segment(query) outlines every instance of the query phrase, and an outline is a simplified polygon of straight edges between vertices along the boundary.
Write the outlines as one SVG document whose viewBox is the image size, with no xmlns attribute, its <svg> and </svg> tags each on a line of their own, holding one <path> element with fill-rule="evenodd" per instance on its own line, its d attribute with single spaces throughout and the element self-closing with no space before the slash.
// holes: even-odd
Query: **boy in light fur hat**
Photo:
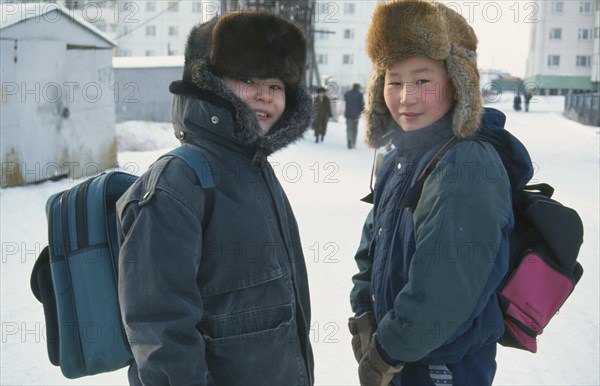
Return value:
<svg viewBox="0 0 600 386">
<path fill-rule="evenodd" d="M 128 372 L 131 385 L 308 385 L 314 384 L 312 351 L 309 336 L 311 313 L 307 275 L 298 228 L 291 206 L 267 159 L 269 155 L 302 138 L 312 118 L 312 101 L 304 83 L 306 51 L 306 40 L 301 30 L 292 22 L 271 14 L 255 12 L 235 12 L 196 26 L 190 32 L 186 47 L 183 79 L 171 84 L 170 90 L 174 95 L 172 117 L 175 135 L 186 146 L 198 149 L 209 162 L 215 186 L 212 201 L 208 191 L 199 186 L 194 171 L 179 159 L 171 157 L 161 158 L 151 166 L 117 203 L 121 243 L 119 258 L 119 297 L 123 320 L 134 359 Z"/>
<path fill-rule="evenodd" d="M 496 343 L 505 330 L 496 290 L 508 270 L 508 235 L 513 225 L 511 190 L 523 187 L 532 175 L 531 161 L 523 145 L 502 128 L 506 117 L 499 111 L 482 107 L 476 59 L 477 37 L 461 15 L 442 4 L 430 1 L 396 0 L 379 4 L 374 13 L 367 37 L 367 49 L 375 68 L 366 94 L 367 142 L 375 148 L 391 143 L 395 146 L 385 157 L 379 169 L 373 193 L 373 208 L 365 224 L 360 245 L 355 257 L 359 271 L 353 278 L 351 304 L 355 315 L 348 320 L 361 385 L 491 385 L 496 371 Z M 425 179 L 421 195 L 416 202 L 410 203 L 408 193 L 417 182 L 419 176 L 437 154 L 439 159 L 432 173 Z"/>
</svg>

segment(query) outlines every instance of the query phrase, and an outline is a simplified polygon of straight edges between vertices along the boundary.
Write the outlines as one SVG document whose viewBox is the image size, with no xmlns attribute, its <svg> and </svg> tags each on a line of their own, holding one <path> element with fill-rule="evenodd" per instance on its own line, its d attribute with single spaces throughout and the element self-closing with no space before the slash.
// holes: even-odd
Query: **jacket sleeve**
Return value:
<svg viewBox="0 0 600 386">
<path fill-rule="evenodd" d="M 472 141 L 468 141 L 458 144 L 452 160 L 442 160 L 426 181 L 422 195 L 413 216 L 416 247 L 408 272 L 408 282 L 395 299 L 394 306 L 384 317 L 377 328 L 382 348 L 390 357 L 407 362 L 419 361 L 437 348 L 451 341 L 469 328 L 475 318 L 490 301 L 495 301 L 495 291 L 506 270 L 507 260 L 505 239 L 508 231 L 512 225 L 510 189 L 506 172 L 498 156 L 490 146 Z M 488 328 L 499 326 L 482 326 Z"/>
<path fill-rule="evenodd" d="M 184 203 L 181 196 L 157 187 L 149 202 L 131 201 L 126 204 L 120 217 L 122 241 L 119 259 L 119 296 L 122 315 L 127 335 L 138 370 L 138 377 L 144 385 L 205 385 L 213 383 L 205 361 L 205 342 L 196 327 L 203 314 L 203 302 L 198 289 L 196 278 L 200 263 L 202 239 L 200 216 Z"/>
<path fill-rule="evenodd" d="M 368 214 L 363 226 L 360 244 L 354 258 L 357 264 L 359 272 L 352 277 L 353 287 L 350 294 L 350 300 L 352 309 L 356 316 L 368 311 L 372 311 L 371 294 L 371 277 L 373 261 L 370 251 L 373 238 L 373 214 L 371 210 Z"/>
</svg>

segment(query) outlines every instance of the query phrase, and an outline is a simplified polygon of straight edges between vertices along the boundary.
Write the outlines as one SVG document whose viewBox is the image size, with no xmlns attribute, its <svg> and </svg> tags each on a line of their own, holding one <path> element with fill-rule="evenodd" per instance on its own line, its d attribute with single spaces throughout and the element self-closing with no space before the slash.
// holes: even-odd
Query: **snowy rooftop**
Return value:
<svg viewBox="0 0 600 386">
<path fill-rule="evenodd" d="M 41 20 L 51 23 L 55 23 L 62 17 L 66 17 L 74 21 L 91 32 L 97 35 L 114 46 L 118 46 L 116 42 L 82 17 L 78 15 L 74 11 L 67 8 L 63 5 L 56 3 L 29 3 L 4 2 L 0 4 L 0 30 L 7 28 L 14 25 L 28 20 L 33 19 L 37 22 Z M 59 12 L 60 16 L 54 16 L 50 17 L 49 14 L 54 11 Z"/>
<path fill-rule="evenodd" d="M 147 56 L 125 57 L 113 57 L 113 68 L 138 68 L 161 67 L 183 67 L 184 63 L 184 55 L 178 55 L 176 56 Z"/>
</svg>

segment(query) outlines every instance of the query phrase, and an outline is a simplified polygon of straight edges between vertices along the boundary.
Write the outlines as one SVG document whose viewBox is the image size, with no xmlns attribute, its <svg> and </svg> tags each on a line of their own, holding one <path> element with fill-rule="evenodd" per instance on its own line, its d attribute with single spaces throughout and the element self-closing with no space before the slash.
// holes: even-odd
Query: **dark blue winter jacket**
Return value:
<svg viewBox="0 0 600 386">
<path fill-rule="evenodd" d="M 401 207 L 400 203 L 426 164 L 453 135 L 451 128 L 451 113 L 428 127 L 413 132 L 393 131 L 391 138 L 395 148 L 386 155 L 378 173 L 374 193 L 374 206 L 363 232 L 363 239 L 356 256 L 360 272 L 353 277 L 354 287 L 351 294 L 352 310 L 357 314 L 373 310 L 377 324 L 378 343 L 384 358 L 391 362 L 406 362 L 404 369 L 395 379 L 395 384 L 428 385 L 450 375 L 456 384 L 491 384 L 495 371 L 496 342 L 505 330 L 496 291 L 508 269 L 508 235 L 513 225 L 511 189 L 523 186 L 531 177 L 531 162 L 523 145 L 503 129 L 505 116 L 497 110 L 485 109 L 479 133 L 474 137 L 464 139 L 447 151 L 425 183 L 423 191 L 414 213 Z"/>
<path fill-rule="evenodd" d="M 285 115 L 267 136 L 263 136 L 254 112 L 228 89 L 224 82 L 204 68 L 199 73 L 201 89 L 175 81 L 170 90 L 174 92 L 173 121 L 176 135 L 186 144 L 200 149 L 209 163 L 215 185 L 211 214 L 205 211 L 206 192 L 200 187 L 192 170 L 177 158 L 163 158 L 153 164 L 118 202 L 118 222 L 121 232 L 121 251 L 119 255 L 119 296 L 123 319 L 135 361 L 128 372 L 131 385 L 310 385 L 314 383 L 312 351 L 309 336 L 311 314 L 307 275 L 296 221 L 289 202 L 266 157 L 273 152 L 302 137 L 310 118 L 310 97 L 303 87 L 290 91 Z"/>
</svg>

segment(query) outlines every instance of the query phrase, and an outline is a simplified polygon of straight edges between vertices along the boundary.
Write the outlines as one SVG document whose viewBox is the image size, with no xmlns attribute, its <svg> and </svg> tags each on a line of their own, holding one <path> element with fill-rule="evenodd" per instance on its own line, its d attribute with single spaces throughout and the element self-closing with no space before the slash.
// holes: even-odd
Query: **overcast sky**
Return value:
<svg viewBox="0 0 600 386">
<path fill-rule="evenodd" d="M 534 0 L 481 0 L 477 1 L 471 0 L 450 1 L 446 0 L 444 3 L 461 14 L 474 28 L 479 40 L 478 51 L 478 66 L 482 69 L 493 69 L 504 70 L 516 76 L 525 77 L 525 72 L 527 55 L 529 48 L 530 32 L 531 26 L 539 20 L 539 12 Z"/>
</svg>

